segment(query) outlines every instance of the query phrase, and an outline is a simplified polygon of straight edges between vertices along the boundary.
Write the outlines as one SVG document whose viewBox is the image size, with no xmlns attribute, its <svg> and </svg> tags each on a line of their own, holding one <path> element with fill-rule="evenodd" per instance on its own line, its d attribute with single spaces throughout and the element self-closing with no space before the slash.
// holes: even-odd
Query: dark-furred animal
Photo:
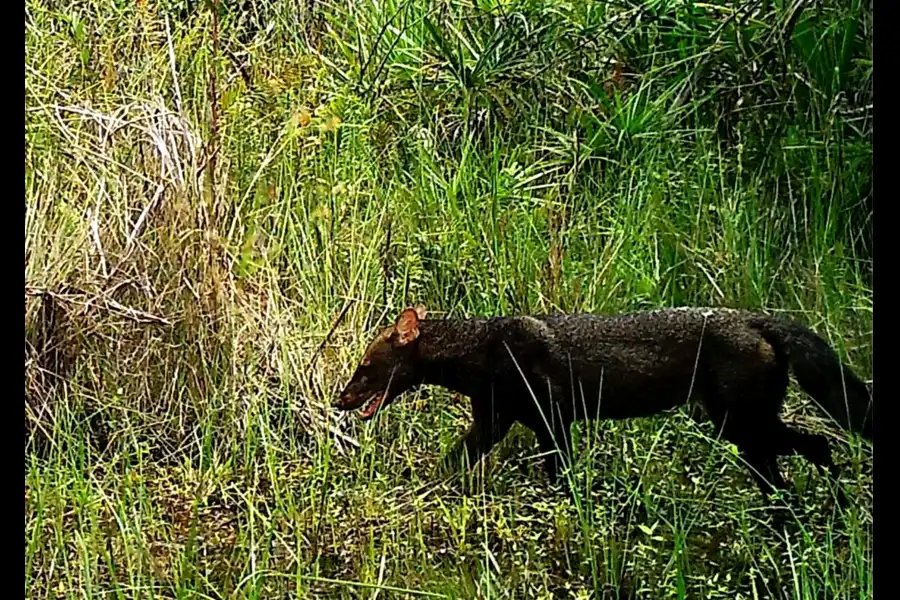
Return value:
<svg viewBox="0 0 900 600">
<path fill-rule="evenodd" d="M 798 383 L 825 413 L 846 429 L 873 440 L 870 390 L 841 361 L 824 340 L 797 321 L 735 309 L 675 308 L 613 316 L 586 314 L 426 320 L 424 306 L 403 310 L 393 325 L 378 332 L 335 405 L 342 410 L 362 409 L 362 419 L 371 418 L 405 392 L 423 384 L 442 386 L 471 398 L 473 426 L 444 460 L 451 465 L 466 457 L 472 465 L 503 438 L 516 421 L 533 430 L 546 457 L 545 466 L 551 481 L 558 480 L 560 450 L 567 451 L 571 425 L 575 419 L 644 417 L 690 403 L 715 424 L 720 435 L 737 446 L 763 494 L 788 486 L 777 469 L 776 457 L 796 452 L 835 477 L 837 472 L 826 437 L 789 428 L 779 417 L 792 369 Z"/>
</svg>

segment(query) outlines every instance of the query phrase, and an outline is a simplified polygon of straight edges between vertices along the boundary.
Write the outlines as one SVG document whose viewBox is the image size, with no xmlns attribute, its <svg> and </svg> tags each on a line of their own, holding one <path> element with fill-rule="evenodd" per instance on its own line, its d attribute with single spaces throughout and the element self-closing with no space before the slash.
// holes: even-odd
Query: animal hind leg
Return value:
<svg viewBox="0 0 900 600">
<path fill-rule="evenodd" d="M 709 373 L 702 389 L 706 412 L 723 438 L 737 446 L 750 471 L 752 477 L 765 497 L 776 490 L 787 490 L 788 486 L 778 469 L 777 458 L 783 452 L 784 438 L 778 414 L 788 385 L 787 363 L 779 360 L 769 345 L 763 341 L 740 359 L 736 359 L 731 367 L 741 367 L 734 371 Z"/>
<path fill-rule="evenodd" d="M 782 422 L 779 422 L 779 436 L 781 440 L 781 446 L 779 454 L 789 454 L 795 452 L 816 466 L 819 471 L 834 482 L 837 488 L 837 501 L 840 506 L 846 507 L 847 499 L 839 483 L 840 471 L 838 467 L 834 462 L 830 445 L 825 435 L 806 433 L 790 427 Z"/>
<path fill-rule="evenodd" d="M 777 490 L 786 490 L 788 487 L 778 468 L 777 457 L 780 453 L 782 438 L 778 436 L 777 418 L 767 418 L 763 415 L 746 410 L 733 410 L 729 412 L 720 410 L 720 405 L 709 405 L 707 410 L 721 437 L 737 446 L 755 483 L 765 498 Z"/>
<path fill-rule="evenodd" d="M 754 481 L 762 494 L 766 497 L 778 490 L 787 490 L 788 486 L 781 474 L 778 468 L 777 461 L 777 455 L 770 452 L 762 452 L 758 450 L 749 450 L 741 449 L 740 453 L 746 464 Z"/>
</svg>

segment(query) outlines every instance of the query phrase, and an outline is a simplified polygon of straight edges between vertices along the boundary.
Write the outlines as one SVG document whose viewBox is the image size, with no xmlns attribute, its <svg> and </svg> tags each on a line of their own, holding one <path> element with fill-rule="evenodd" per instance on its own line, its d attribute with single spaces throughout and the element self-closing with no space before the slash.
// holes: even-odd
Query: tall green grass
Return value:
<svg viewBox="0 0 900 600">
<path fill-rule="evenodd" d="M 375 327 L 389 323 L 403 306 L 423 301 L 436 316 L 565 311 L 607 312 L 685 304 L 741 306 L 790 313 L 828 337 L 865 380 L 871 372 L 872 6 L 864 2 L 762 3 L 500 1 L 258 2 L 28 2 L 26 6 L 25 259 L 26 295 L 25 596 L 79 597 L 820 598 L 869 598 L 872 594 L 871 452 L 828 425 L 798 394 L 790 396 L 786 419 L 830 432 L 852 506 L 838 510 L 827 482 L 801 458 L 782 462 L 800 497 L 782 509 L 764 504 L 732 448 L 681 414 L 637 421 L 592 423 L 579 429 L 567 490 L 546 486 L 532 436 L 516 428 L 469 484 L 435 475 L 437 459 L 466 427 L 467 401 L 436 389 L 417 393 L 365 426 L 328 408 Z M 772 516 L 790 510 L 786 526 Z"/>
</svg>

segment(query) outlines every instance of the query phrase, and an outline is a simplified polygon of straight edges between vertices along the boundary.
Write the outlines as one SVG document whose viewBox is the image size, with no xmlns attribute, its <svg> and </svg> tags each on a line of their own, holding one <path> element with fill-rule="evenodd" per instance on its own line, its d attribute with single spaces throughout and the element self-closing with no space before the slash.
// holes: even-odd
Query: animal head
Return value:
<svg viewBox="0 0 900 600">
<path fill-rule="evenodd" d="M 338 410 L 349 411 L 363 407 L 361 414 L 362 420 L 368 420 L 407 390 L 421 381 L 421 375 L 416 358 L 416 349 L 419 337 L 419 323 L 425 317 L 426 311 L 425 306 L 419 305 L 414 308 L 408 308 L 401 313 L 394 324 L 381 330 L 370 344 L 349 382 L 340 394 L 335 405 Z"/>
</svg>

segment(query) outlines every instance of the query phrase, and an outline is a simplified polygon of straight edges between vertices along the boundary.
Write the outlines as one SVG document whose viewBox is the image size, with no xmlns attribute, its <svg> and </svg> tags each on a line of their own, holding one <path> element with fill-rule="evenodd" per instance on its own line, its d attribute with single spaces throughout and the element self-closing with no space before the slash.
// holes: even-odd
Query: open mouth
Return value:
<svg viewBox="0 0 900 600">
<path fill-rule="evenodd" d="M 365 404 L 360 414 L 362 420 L 367 420 L 371 418 L 375 415 L 382 405 L 386 394 L 380 392 L 373 395 Z"/>
</svg>

